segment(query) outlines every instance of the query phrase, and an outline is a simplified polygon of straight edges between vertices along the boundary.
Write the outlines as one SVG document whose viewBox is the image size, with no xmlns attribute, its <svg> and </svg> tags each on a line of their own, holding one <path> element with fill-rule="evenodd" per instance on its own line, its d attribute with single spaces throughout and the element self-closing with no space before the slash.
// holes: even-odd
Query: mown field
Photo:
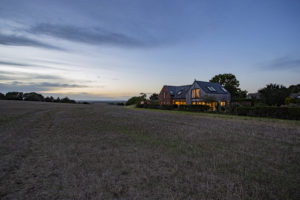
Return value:
<svg viewBox="0 0 300 200">
<path fill-rule="evenodd" d="M 0 101 L 0 199 L 300 199 L 300 124 L 296 122 L 288 122 L 280 120 L 260 120 L 236 117 L 230 118 L 211 115 L 192 114 L 171 112 L 160 112 L 149 110 L 127 108 L 100 104 L 86 105 L 31 102 Z"/>
</svg>

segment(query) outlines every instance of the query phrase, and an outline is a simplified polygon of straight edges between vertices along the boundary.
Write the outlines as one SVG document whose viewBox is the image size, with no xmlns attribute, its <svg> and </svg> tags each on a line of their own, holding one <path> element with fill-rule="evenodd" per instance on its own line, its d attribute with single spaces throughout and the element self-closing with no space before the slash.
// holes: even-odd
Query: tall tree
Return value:
<svg viewBox="0 0 300 200">
<path fill-rule="evenodd" d="M 2 93 L 0 93 L 0 100 L 4 100 L 5 99 L 5 95 Z"/>
<path fill-rule="evenodd" d="M 285 98 L 289 96 L 289 91 L 285 86 L 276 84 L 268 84 L 265 88 L 261 89 L 258 91 L 263 102 L 271 106 L 271 105 L 275 105 L 279 106 L 285 103 Z"/>
<path fill-rule="evenodd" d="M 158 96 L 158 94 L 157 93 L 153 93 L 149 98 L 151 101 L 155 101 L 159 99 Z"/>
<path fill-rule="evenodd" d="M 8 100 L 23 100 L 23 93 L 21 92 L 10 92 L 6 93 L 5 99 L 6 98 Z"/>
<path fill-rule="evenodd" d="M 211 82 L 218 83 L 220 84 L 231 94 L 232 98 L 245 98 L 247 93 L 247 91 L 245 90 L 241 90 L 239 87 L 240 84 L 235 75 L 234 75 L 230 73 L 226 73 L 224 74 L 219 74 L 214 76 L 210 81 Z"/>
</svg>

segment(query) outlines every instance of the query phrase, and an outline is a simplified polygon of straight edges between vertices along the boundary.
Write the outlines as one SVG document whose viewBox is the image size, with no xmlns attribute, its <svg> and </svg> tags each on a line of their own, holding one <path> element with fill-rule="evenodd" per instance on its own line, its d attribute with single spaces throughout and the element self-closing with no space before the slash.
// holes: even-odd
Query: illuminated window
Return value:
<svg viewBox="0 0 300 200">
<path fill-rule="evenodd" d="M 222 101 L 220 102 L 220 106 L 225 106 L 226 104 L 226 102 Z"/>
<path fill-rule="evenodd" d="M 186 105 L 186 102 L 184 101 L 185 102 L 181 101 L 176 101 L 175 104 L 178 105 Z"/>
<path fill-rule="evenodd" d="M 192 92 L 192 98 L 199 98 L 200 96 L 200 89 L 193 89 Z"/>
</svg>

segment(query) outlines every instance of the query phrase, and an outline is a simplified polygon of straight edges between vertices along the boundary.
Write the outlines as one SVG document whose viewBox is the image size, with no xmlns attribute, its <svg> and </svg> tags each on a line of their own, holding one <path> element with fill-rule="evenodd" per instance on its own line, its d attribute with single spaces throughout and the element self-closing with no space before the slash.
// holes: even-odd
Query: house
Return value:
<svg viewBox="0 0 300 200">
<path fill-rule="evenodd" d="M 170 104 L 185 105 L 186 103 L 186 95 L 191 85 L 177 86 L 171 86 L 165 85 L 162 89 L 159 95 L 159 103 L 162 104 Z"/>
<path fill-rule="evenodd" d="M 164 85 L 159 95 L 159 104 L 170 104 L 185 105 L 185 104 L 189 105 L 193 104 L 194 105 L 207 105 L 213 108 L 219 103 L 219 105 L 224 106 L 229 105 L 231 98 L 230 93 L 223 87 L 219 83 L 215 83 L 200 81 L 195 80 L 192 85 L 176 86 L 172 86 Z"/>
</svg>

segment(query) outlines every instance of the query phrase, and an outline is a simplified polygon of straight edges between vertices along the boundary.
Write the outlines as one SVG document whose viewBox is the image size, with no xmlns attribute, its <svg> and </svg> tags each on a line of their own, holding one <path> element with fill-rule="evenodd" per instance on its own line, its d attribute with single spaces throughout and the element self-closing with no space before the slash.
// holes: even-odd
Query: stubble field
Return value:
<svg viewBox="0 0 300 200">
<path fill-rule="evenodd" d="M 262 120 L 238 118 L 222 118 L 217 116 L 184 114 L 173 112 L 160 112 L 149 110 L 135 109 L 99 104 L 85 105 L 32 102 L 0 101 L 0 199 L 300 199 L 300 126 L 298 122 L 286 122 L 278 120 Z"/>
</svg>

